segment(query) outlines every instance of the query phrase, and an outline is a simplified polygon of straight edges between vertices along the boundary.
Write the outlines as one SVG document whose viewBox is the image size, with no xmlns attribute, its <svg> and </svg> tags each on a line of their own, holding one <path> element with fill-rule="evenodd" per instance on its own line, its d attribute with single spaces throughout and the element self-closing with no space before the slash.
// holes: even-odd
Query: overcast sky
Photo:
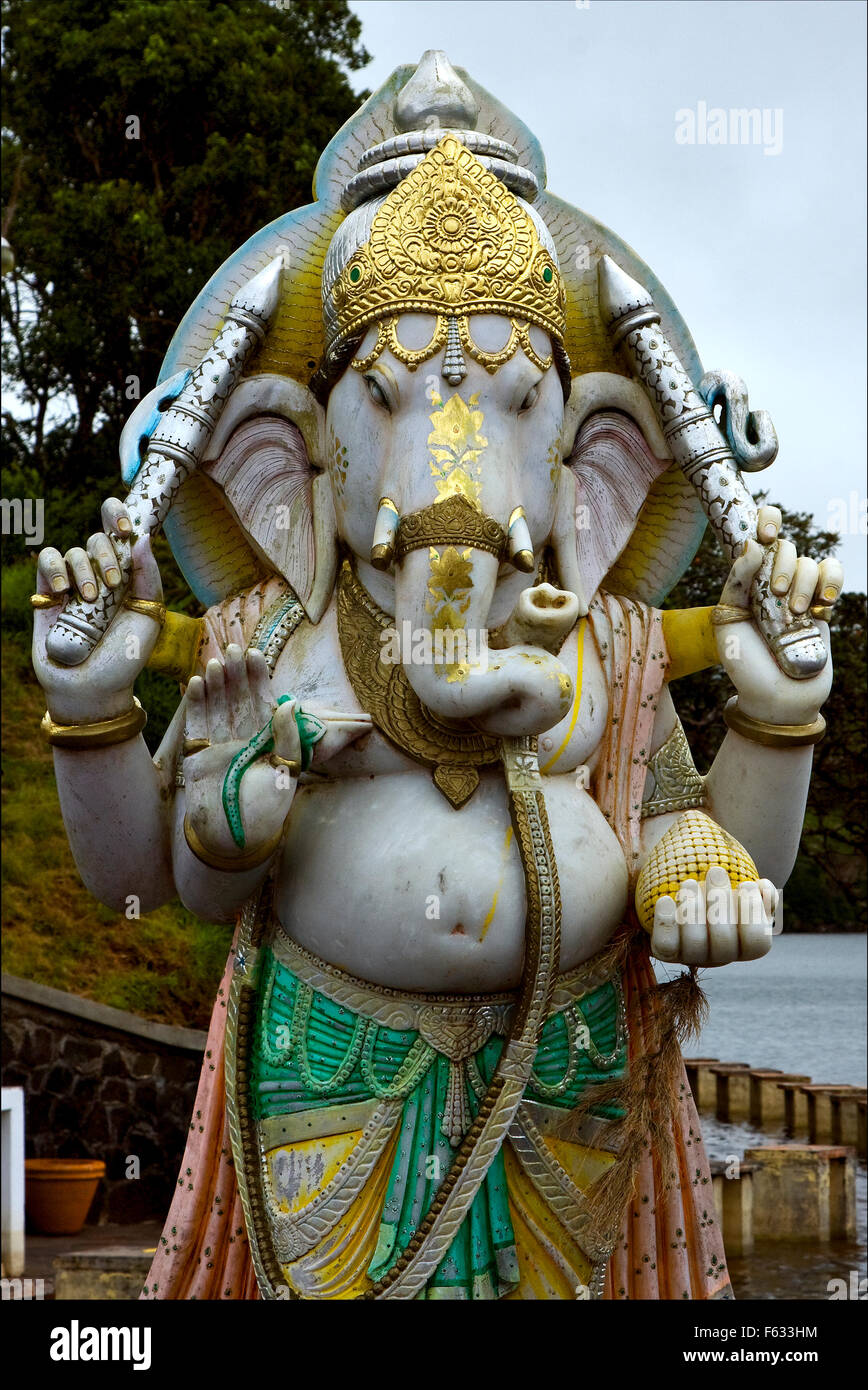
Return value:
<svg viewBox="0 0 868 1390">
<path fill-rule="evenodd" d="M 601 220 L 632 245 L 665 284 L 693 333 L 704 367 L 728 367 L 747 381 L 752 407 L 771 412 L 781 449 L 769 471 L 747 480 L 790 508 L 812 512 L 822 526 L 837 522 L 842 509 L 852 517 L 838 553 L 845 563 L 847 589 L 866 589 L 866 540 L 859 530 L 865 495 L 865 6 L 858 0 L 819 3 L 765 0 L 591 0 L 587 8 L 562 0 L 351 0 L 373 61 L 353 79 L 373 90 L 401 63 L 417 62 L 425 48 L 440 48 L 527 123 L 542 143 L 550 190 Z M 705 108 L 758 108 L 767 112 L 767 144 L 780 153 L 764 154 L 763 145 L 686 144 L 676 141 L 676 111 L 699 112 Z"/>
</svg>

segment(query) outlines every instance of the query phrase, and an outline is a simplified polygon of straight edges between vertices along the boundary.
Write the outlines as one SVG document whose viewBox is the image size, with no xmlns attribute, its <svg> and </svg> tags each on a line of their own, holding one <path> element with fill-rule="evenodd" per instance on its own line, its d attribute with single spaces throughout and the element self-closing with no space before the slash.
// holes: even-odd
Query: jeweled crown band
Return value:
<svg viewBox="0 0 868 1390">
<path fill-rule="evenodd" d="M 428 343 L 420 349 L 407 349 L 398 337 L 398 315 L 380 320 L 374 345 L 363 357 L 357 357 L 349 364 L 357 371 L 366 372 L 386 348 L 412 372 L 435 355 L 446 343 L 447 349 L 444 374 L 450 380 L 450 365 L 458 370 L 457 385 L 466 373 L 462 351 L 492 374 L 521 348 L 530 361 L 541 371 L 547 371 L 552 365 L 553 353 L 541 357 L 533 347 L 527 322 L 511 317 L 509 336 L 502 349 L 487 351 L 478 346 L 473 339 L 466 314 L 448 317 L 438 313 L 432 335 Z M 450 342 L 449 333 L 454 332 L 454 340 Z"/>
<path fill-rule="evenodd" d="M 507 552 L 507 534 L 494 518 L 484 516 L 463 497 L 454 494 L 445 500 L 401 518 L 397 534 L 395 558 L 399 564 L 410 551 L 430 546 L 451 545 L 483 550 L 503 559 Z"/>
</svg>

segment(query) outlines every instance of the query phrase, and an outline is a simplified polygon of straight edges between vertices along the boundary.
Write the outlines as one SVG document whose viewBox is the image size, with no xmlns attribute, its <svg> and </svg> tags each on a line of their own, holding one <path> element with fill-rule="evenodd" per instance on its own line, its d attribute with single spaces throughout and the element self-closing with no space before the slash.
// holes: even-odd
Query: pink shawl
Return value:
<svg viewBox="0 0 868 1390">
<path fill-rule="evenodd" d="M 614 1299 L 705 1299 L 731 1296 L 722 1239 L 716 1217 L 711 1180 L 697 1114 L 682 1063 L 676 1120 L 671 1131 L 678 1168 L 678 1185 L 667 1185 L 661 1176 L 659 1156 L 648 1148 L 638 1167 L 632 1199 L 624 1215 L 620 1236 L 608 1267 L 603 1297 Z M 622 843 L 629 870 L 632 895 L 639 866 L 642 799 L 653 725 L 668 662 L 660 611 L 638 603 L 601 594 L 592 606 L 589 619 L 608 680 L 611 704 L 607 734 L 595 775 L 594 797 Z M 631 1060 L 644 1054 L 653 1041 L 651 995 L 655 982 L 647 941 L 642 941 L 626 963 L 625 978 Z"/>
</svg>

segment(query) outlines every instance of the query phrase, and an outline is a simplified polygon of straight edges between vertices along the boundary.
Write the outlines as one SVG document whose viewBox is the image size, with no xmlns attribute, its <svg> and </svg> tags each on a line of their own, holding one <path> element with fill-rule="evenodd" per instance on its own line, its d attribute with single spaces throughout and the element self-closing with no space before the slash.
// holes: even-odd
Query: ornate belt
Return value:
<svg viewBox="0 0 868 1390">
<path fill-rule="evenodd" d="M 417 1031 L 434 1049 L 456 1062 L 478 1051 L 493 1033 L 509 1035 L 518 997 L 518 991 L 487 995 L 471 995 L 412 993 L 375 985 L 342 972 L 292 941 L 281 924 L 275 920 L 270 942 L 272 954 L 302 982 L 335 1003 L 393 1030 Z M 607 948 L 571 971 L 556 977 L 549 1006 L 549 1016 L 567 1009 L 571 1004 L 612 980 L 619 971 Z"/>
</svg>

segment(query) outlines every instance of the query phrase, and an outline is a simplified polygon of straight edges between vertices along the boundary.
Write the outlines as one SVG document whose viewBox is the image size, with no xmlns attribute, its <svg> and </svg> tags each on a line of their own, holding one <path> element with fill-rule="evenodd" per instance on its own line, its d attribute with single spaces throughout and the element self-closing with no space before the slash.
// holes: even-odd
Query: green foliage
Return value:
<svg viewBox="0 0 868 1390">
<path fill-rule="evenodd" d="M 2 601 L 0 605 L 3 632 L 7 639 L 17 638 L 26 655 L 29 645 L 32 624 L 29 598 L 35 587 L 35 561 L 23 561 L 5 566 L 2 571 Z"/>
<path fill-rule="evenodd" d="M 148 721 L 142 735 L 151 753 L 155 754 L 177 709 L 180 697 L 178 684 L 164 675 L 145 669 L 140 675 L 135 684 L 135 693 L 148 715 Z"/>
<path fill-rule="evenodd" d="M 866 743 L 866 595 L 844 592 L 835 605 L 830 627 L 834 673 L 832 692 L 823 710 L 827 723 L 826 738 L 815 748 L 813 773 L 798 861 L 785 891 L 786 930 L 864 930 L 866 901 L 866 827 L 868 820 L 864 771 L 868 754 Z M 734 690 L 721 667 L 681 679 L 672 688 L 673 697 L 700 772 L 709 768 L 726 731 L 721 712 Z M 701 606 L 717 602 L 728 568 L 709 528 L 691 565 L 666 602 L 667 609 Z M 798 553 L 821 558 L 836 551 L 838 535 L 816 528 L 810 515 L 781 508 L 784 534 L 795 543 Z"/>
<path fill-rule="evenodd" d="M 292 207 L 308 202 L 317 154 L 359 104 L 343 69 L 356 69 L 369 59 L 359 42 L 360 24 L 343 0 L 300 0 L 281 6 L 252 0 L 5 0 L 2 122 L 4 233 L 13 244 L 18 270 L 3 282 L 4 363 L 21 408 L 3 410 L 3 440 L 10 476 L 3 495 L 43 496 L 47 501 L 46 536 L 63 547 L 80 542 L 97 526 L 93 501 L 116 491 L 118 434 L 137 398 L 153 385 L 171 336 L 193 298 L 226 257 L 252 233 Z"/>
</svg>

